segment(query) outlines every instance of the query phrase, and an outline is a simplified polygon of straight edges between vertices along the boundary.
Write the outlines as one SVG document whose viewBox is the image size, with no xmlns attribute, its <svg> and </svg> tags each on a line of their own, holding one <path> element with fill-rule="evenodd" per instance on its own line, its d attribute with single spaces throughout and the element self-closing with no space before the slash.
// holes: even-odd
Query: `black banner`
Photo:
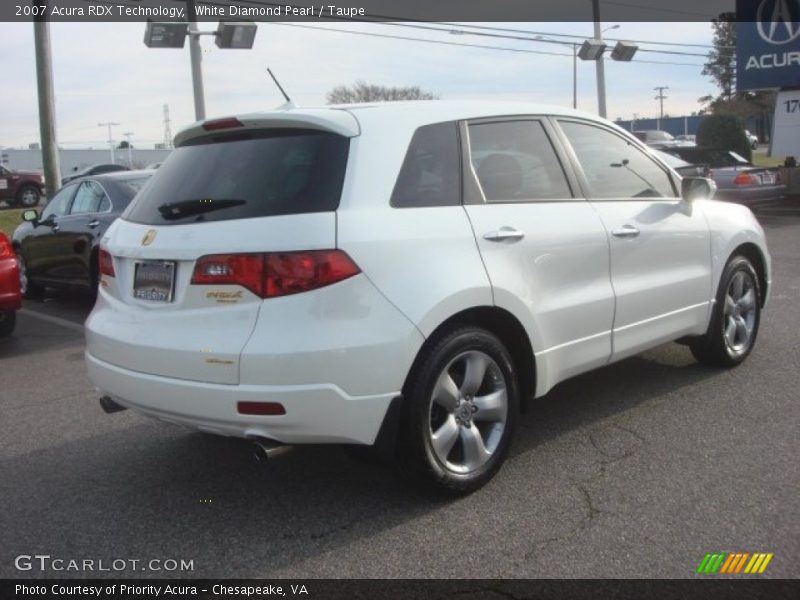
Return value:
<svg viewBox="0 0 800 600">
<path fill-rule="evenodd" d="M 407 599 L 512 600 L 588 599 L 599 600 L 608 598 L 645 600 L 649 599 L 684 600 L 699 598 L 714 600 L 780 600 L 800 597 L 800 580 L 712 579 L 682 580 L 391 580 L 145 580 L 78 579 L 64 580 L 0 580 L 0 599 L 7 600 L 35 599 L 42 600 L 90 599 L 101 600 L 222 600 L 290 598 L 316 600 L 403 600 Z"/>
<path fill-rule="evenodd" d="M 30 21 L 38 17 L 57 22 L 106 21 L 110 22 L 163 21 L 184 21 L 191 15 L 199 21 L 334 21 L 339 22 L 374 21 L 546 22 L 585 22 L 593 20 L 593 0 L 365 0 L 334 2 L 330 0 L 288 0 L 284 2 L 265 0 L 5 0 L 0 4 L 0 21 Z M 723 12 L 734 12 L 736 0 L 670 0 L 599 0 L 600 19 L 607 22 L 678 22 L 707 21 Z"/>
</svg>

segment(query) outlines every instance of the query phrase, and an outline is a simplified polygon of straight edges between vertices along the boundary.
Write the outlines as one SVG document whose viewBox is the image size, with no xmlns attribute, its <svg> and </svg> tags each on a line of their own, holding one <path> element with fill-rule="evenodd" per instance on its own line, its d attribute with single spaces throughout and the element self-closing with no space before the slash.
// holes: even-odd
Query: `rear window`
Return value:
<svg viewBox="0 0 800 600">
<path fill-rule="evenodd" d="M 142 224 L 165 225 L 331 211 L 338 209 L 349 150 L 349 139 L 333 133 L 293 129 L 279 129 L 199 138 L 175 149 L 123 214 L 124 219 Z"/>
</svg>

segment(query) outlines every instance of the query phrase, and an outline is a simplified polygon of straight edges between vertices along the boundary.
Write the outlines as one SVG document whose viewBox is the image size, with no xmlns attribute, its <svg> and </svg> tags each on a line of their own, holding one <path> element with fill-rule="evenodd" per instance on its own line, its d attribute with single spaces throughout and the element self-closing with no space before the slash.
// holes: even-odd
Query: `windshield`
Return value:
<svg viewBox="0 0 800 600">
<path fill-rule="evenodd" d="M 212 136 L 192 141 L 174 150 L 139 194 L 121 218 L 144 224 L 162 225 L 328 211 L 338 209 L 349 148 L 349 139 L 340 135 L 312 130 L 276 129 Z"/>
</svg>

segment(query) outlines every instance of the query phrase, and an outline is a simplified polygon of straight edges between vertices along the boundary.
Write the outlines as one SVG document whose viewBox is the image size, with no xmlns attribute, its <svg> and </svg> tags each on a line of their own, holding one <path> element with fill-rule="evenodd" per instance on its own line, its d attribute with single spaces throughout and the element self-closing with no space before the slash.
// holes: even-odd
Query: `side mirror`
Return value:
<svg viewBox="0 0 800 600">
<path fill-rule="evenodd" d="M 714 195 L 717 189 L 716 183 L 711 179 L 703 177 L 687 177 L 682 179 L 681 184 L 681 195 L 683 199 L 688 202 L 692 202 L 696 200 L 711 199 Z"/>
<path fill-rule="evenodd" d="M 36 224 L 39 220 L 39 214 L 37 210 L 33 209 L 28 209 L 30 210 L 25 210 L 22 214 L 22 220 L 26 222 L 30 222 Z"/>
</svg>

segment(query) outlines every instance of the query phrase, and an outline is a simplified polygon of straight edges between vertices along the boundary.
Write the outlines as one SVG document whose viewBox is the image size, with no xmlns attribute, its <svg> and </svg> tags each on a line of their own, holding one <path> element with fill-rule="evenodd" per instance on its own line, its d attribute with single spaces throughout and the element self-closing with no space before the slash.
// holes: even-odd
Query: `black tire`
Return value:
<svg viewBox="0 0 800 600">
<path fill-rule="evenodd" d="M 30 280 L 27 275 L 27 270 L 24 258 L 18 249 L 17 254 L 17 263 L 20 274 L 20 284 L 23 297 L 27 299 L 40 299 L 44 294 L 44 287 Z"/>
<path fill-rule="evenodd" d="M 502 342 L 488 330 L 472 326 L 462 326 L 452 330 L 432 342 L 419 357 L 406 385 L 398 434 L 396 461 L 402 474 L 426 490 L 449 496 L 463 495 L 477 490 L 489 481 L 502 466 L 511 443 L 519 409 L 519 387 L 512 359 Z M 505 411 L 503 423 L 484 420 L 478 414 L 489 416 L 499 409 L 480 408 L 476 406 L 505 389 Z M 447 398 L 455 398 L 456 408 L 446 409 L 433 399 L 435 389 L 440 395 L 445 374 L 449 379 Z M 467 370 L 482 361 L 485 366 L 478 385 L 468 385 Z M 442 439 L 445 428 L 454 441 L 448 450 L 434 449 L 433 437 Z M 475 447 L 492 451 L 488 454 L 480 454 L 480 461 L 471 461 L 468 455 L 467 440 L 474 453 Z M 458 373 L 463 361 L 463 373 Z M 443 461 L 437 453 L 445 455 Z M 473 368 L 477 374 L 481 368 Z"/>
<path fill-rule="evenodd" d="M 741 364 L 749 355 L 754 347 L 759 327 L 762 297 L 762 293 L 757 272 L 750 261 L 745 256 L 735 256 L 729 260 L 723 272 L 716 296 L 716 300 L 708 330 L 705 335 L 692 340 L 689 346 L 697 361 L 710 366 L 730 368 Z M 744 296 L 748 290 L 752 290 L 752 300 L 735 302 L 731 305 L 734 279 L 742 281 Z M 748 311 L 744 313 L 743 307 L 750 306 L 752 301 L 752 314 Z M 733 331 L 733 341 L 726 333 Z"/>
<path fill-rule="evenodd" d="M 6 337 L 12 334 L 15 328 L 16 320 L 16 311 L 0 311 L 0 338 Z"/>
<path fill-rule="evenodd" d="M 22 187 L 18 190 L 17 197 L 17 206 L 25 208 L 30 208 L 38 206 L 41 196 L 40 190 L 33 186 L 27 185 Z"/>
</svg>

